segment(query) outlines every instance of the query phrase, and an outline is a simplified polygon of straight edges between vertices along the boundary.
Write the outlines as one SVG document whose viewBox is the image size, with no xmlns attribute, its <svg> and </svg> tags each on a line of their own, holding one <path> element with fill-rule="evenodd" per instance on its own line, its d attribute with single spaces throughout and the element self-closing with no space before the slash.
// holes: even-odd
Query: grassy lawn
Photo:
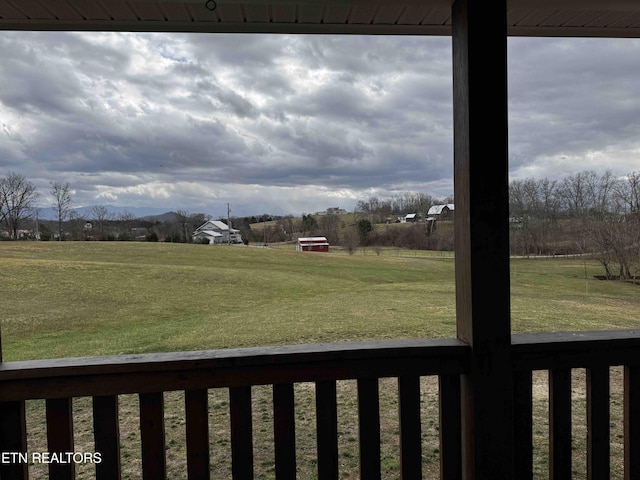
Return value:
<svg viewBox="0 0 640 480">
<path fill-rule="evenodd" d="M 0 268 L 3 276 L 2 335 L 5 360 L 202 349 L 393 338 L 455 337 L 454 278 L 453 259 L 439 254 L 386 249 L 379 256 L 371 250 L 359 250 L 356 255 L 298 253 L 289 248 L 268 249 L 239 247 L 115 242 L 16 243 L 0 242 Z M 512 320 L 514 332 L 576 330 L 638 327 L 640 287 L 592 279 L 600 270 L 596 263 L 579 259 L 512 260 Z"/>
<path fill-rule="evenodd" d="M 451 254 L 384 249 L 380 252 L 359 249 L 354 256 L 339 251 L 329 254 L 298 253 L 289 246 L 262 248 L 140 243 L 0 242 L 0 269 L 3 278 L 2 337 L 4 360 L 221 348 L 301 343 L 400 338 L 455 337 L 454 265 Z M 579 259 L 513 259 L 512 264 L 512 323 L 514 332 L 633 328 L 639 327 L 640 286 L 594 280 L 593 276 L 602 272 L 596 263 Z M 339 402 L 341 478 L 356 478 L 358 450 L 355 382 L 339 382 Z M 315 478 L 315 413 L 313 385 L 296 385 L 299 478 Z M 272 425 L 270 391 L 265 387 L 254 388 L 254 421 L 256 478 L 274 478 Z M 210 392 L 210 423 L 213 478 L 228 478 L 230 470 L 228 396 L 225 389 Z M 394 378 L 380 381 L 384 478 L 398 478 L 397 396 Z M 424 479 L 438 476 L 438 431 L 437 390 L 434 378 L 425 378 L 422 386 Z M 166 393 L 167 454 L 170 478 L 184 478 L 184 416 L 181 392 Z M 139 437 L 136 396 L 121 397 L 121 429 L 124 478 L 140 478 Z M 536 478 L 544 478 L 549 468 L 545 462 L 546 408 L 546 374 L 535 375 L 534 398 L 536 441 Z M 93 452 L 88 399 L 77 399 L 75 416 L 77 449 Z M 29 451 L 46 451 L 42 402 L 29 402 Z M 612 451 L 620 453 L 619 372 L 614 378 Z M 576 426 L 584 425 L 584 381 L 577 371 L 574 401 Z M 584 478 L 584 459 L 577 455 L 575 478 Z M 584 448 L 583 431 L 577 426 L 576 452 Z M 92 478 L 94 474 L 90 468 L 80 467 L 77 478 Z M 33 465 L 31 478 L 40 478 L 46 472 Z"/>
<path fill-rule="evenodd" d="M 292 251 L 241 247 L 137 243 L 5 243 L 0 243 L 0 267 L 3 271 L 5 299 L 3 303 L 2 328 L 5 360 L 11 360 L 86 355 L 208 349 L 277 344 L 455 335 L 453 274 L 452 261 L 413 257 L 309 254 Z"/>
</svg>

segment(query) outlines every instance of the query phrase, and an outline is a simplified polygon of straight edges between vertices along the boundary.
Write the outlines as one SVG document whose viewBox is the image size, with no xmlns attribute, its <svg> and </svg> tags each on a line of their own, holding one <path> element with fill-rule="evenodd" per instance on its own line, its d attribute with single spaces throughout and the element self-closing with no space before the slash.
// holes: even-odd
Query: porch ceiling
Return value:
<svg viewBox="0 0 640 480">
<path fill-rule="evenodd" d="M 0 30 L 68 30 L 213 32 L 402 34 L 425 35 L 451 35 L 451 0 L 4 0 L 0 0 Z M 553 36 L 640 37 L 640 3 L 636 0 L 508 0 L 508 34 L 515 36 Z"/>
</svg>

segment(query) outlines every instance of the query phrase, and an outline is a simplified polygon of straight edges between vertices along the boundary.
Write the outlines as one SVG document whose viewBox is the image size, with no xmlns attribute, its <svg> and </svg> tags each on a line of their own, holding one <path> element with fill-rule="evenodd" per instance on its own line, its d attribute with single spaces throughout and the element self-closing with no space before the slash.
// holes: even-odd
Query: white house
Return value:
<svg viewBox="0 0 640 480">
<path fill-rule="evenodd" d="M 207 221 L 195 230 L 192 235 L 194 243 L 205 243 L 208 241 L 209 244 L 224 244 L 228 243 L 237 244 L 241 244 L 243 243 L 241 235 L 239 230 L 233 228 L 229 229 L 228 225 L 220 221 Z"/>
</svg>

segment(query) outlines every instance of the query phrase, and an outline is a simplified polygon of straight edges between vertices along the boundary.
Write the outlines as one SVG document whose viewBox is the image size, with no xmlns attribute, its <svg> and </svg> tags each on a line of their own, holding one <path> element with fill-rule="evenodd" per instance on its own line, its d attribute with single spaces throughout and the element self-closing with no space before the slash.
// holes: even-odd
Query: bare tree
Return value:
<svg viewBox="0 0 640 480">
<path fill-rule="evenodd" d="M 343 233 L 342 237 L 340 241 L 343 248 L 347 250 L 350 255 L 353 255 L 359 246 L 360 242 L 358 234 L 354 231 L 348 231 Z"/>
<path fill-rule="evenodd" d="M 106 222 L 111 220 L 115 217 L 109 211 L 107 207 L 103 205 L 95 205 L 90 209 L 89 213 L 93 221 L 97 224 L 98 228 L 99 235 L 99 239 L 104 240 L 105 236 L 104 231 L 104 227 Z"/>
<path fill-rule="evenodd" d="M 340 217 L 334 214 L 328 214 L 320 217 L 319 227 L 326 238 L 329 244 L 334 245 L 339 243 Z"/>
<path fill-rule="evenodd" d="M 558 215 L 560 204 L 556 182 L 545 179 L 531 179 L 515 180 L 511 182 L 509 187 L 510 207 L 510 213 L 514 221 L 511 235 L 513 249 L 524 255 L 545 253 L 555 249 L 555 233 L 557 229 Z"/>
<path fill-rule="evenodd" d="M 69 182 L 51 182 L 51 192 L 50 192 L 54 199 L 54 208 L 57 214 L 58 220 L 58 236 L 60 242 L 63 237 L 62 232 L 62 223 L 70 216 L 72 203 L 71 190 Z"/>
<path fill-rule="evenodd" d="M 176 220 L 176 222 L 180 228 L 181 235 L 183 243 L 188 243 L 191 237 L 189 231 L 191 226 L 190 215 L 184 210 L 178 210 L 174 212 Z"/>
<path fill-rule="evenodd" d="M 118 220 L 125 223 L 130 222 L 136 219 L 135 215 L 131 212 L 130 212 L 126 210 L 118 214 Z"/>
<path fill-rule="evenodd" d="M 611 170 L 606 170 L 601 176 L 593 175 L 593 183 L 591 187 L 592 191 L 593 206 L 591 208 L 593 214 L 604 215 L 610 213 L 615 206 L 613 200 L 613 194 L 616 189 L 617 179 Z"/>
<path fill-rule="evenodd" d="M 583 218 L 587 215 L 593 214 L 604 215 L 611 211 L 612 207 L 612 194 L 615 189 L 616 183 L 616 179 L 612 171 L 608 170 L 600 175 L 593 171 L 583 171 L 575 174 L 564 179 L 560 185 L 560 194 L 564 202 L 564 205 L 571 217 L 578 218 Z"/>
<path fill-rule="evenodd" d="M 568 177 L 563 180 L 560 186 L 560 194 L 563 200 L 564 206 L 570 217 L 577 218 L 582 218 L 588 213 L 589 209 L 590 177 L 593 172 L 584 171 Z"/>
<path fill-rule="evenodd" d="M 633 215 L 620 216 L 615 214 L 602 217 L 591 217 L 584 222 L 586 246 L 591 252 L 594 258 L 602 264 L 608 279 L 618 277 L 623 280 L 635 277 L 640 269 L 640 217 Z"/>
<path fill-rule="evenodd" d="M 211 216 L 207 214 L 203 213 L 194 213 L 189 216 L 189 221 L 191 226 L 194 230 L 202 225 L 211 219 Z"/>
<path fill-rule="evenodd" d="M 640 171 L 628 173 L 624 180 L 619 181 L 616 185 L 614 190 L 615 200 L 618 207 L 625 213 L 640 213 Z"/>
<path fill-rule="evenodd" d="M 12 238 L 17 239 L 20 226 L 25 220 L 31 217 L 35 201 L 40 197 L 34 184 L 26 180 L 24 175 L 13 172 L 9 172 L 5 178 L 0 179 L 0 222 L 5 222 L 9 228 Z"/>
</svg>

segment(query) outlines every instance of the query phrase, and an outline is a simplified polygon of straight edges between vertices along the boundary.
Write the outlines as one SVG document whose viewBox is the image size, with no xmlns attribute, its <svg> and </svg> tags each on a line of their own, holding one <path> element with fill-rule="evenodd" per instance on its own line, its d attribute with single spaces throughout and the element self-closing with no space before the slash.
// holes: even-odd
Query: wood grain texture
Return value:
<svg viewBox="0 0 640 480">
<path fill-rule="evenodd" d="M 101 453 L 101 462 L 96 465 L 96 480 L 119 480 L 121 475 L 119 417 L 118 396 L 93 397 L 93 415 L 94 429 L 95 451 Z"/>
<path fill-rule="evenodd" d="M 381 453 L 380 440 L 379 391 L 377 378 L 362 378 L 357 380 L 358 402 L 359 434 L 360 468 L 360 472 L 361 480 L 380 480 L 381 476 L 380 451 Z"/>
<path fill-rule="evenodd" d="M 317 441 L 318 463 L 318 476 L 320 480 L 337 480 L 339 472 L 338 465 L 338 441 L 337 418 L 337 388 L 335 380 L 324 381 L 316 382 L 316 419 Z"/>
<path fill-rule="evenodd" d="M 571 369 L 556 369 L 549 372 L 549 456 L 550 480 L 563 480 L 571 478 L 572 474 L 572 419 L 571 396 Z"/>
<path fill-rule="evenodd" d="M 413 479 L 420 480 L 422 477 L 422 454 L 420 396 L 420 377 L 416 376 L 402 376 L 398 378 L 398 398 L 400 437 L 400 466 L 402 479 Z"/>
<path fill-rule="evenodd" d="M 443 480 L 453 480 L 462 478 L 462 462 L 461 423 L 461 384 L 459 375 L 441 375 L 439 378 L 439 416 L 440 428 L 439 433 L 440 455 L 440 478 Z"/>
<path fill-rule="evenodd" d="M 234 480 L 249 480 L 253 479 L 254 472 L 253 459 L 253 433 L 251 387 L 235 387 L 229 389 L 230 399 L 231 445 L 232 453 L 232 475 Z"/>
<path fill-rule="evenodd" d="M 586 369 L 587 418 L 587 480 L 608 480 L 610 476 L 610 382 L 609 367 L 605 365 Z"/>
<path fill-rule="evenodd" d="M 507 61 L 506 0 L 479 2 L 475 0 L 456 0 L 452 6 L 453 53 L 454 159 L 454 191 L 456 208 L 455 235 L 455 260 L 457 336 L 471 347 L 469 372 L 462 376 L 461 387 L 463 478 L 471 480 L 511 480 L 513 476 L 513 401 L 511 360 L 509 242 L 508 136 L 507 127 Z M 486 126 L 487 112 L 491 112 L 491 129 Z"/>
<path fill-rule="evenodd" d="M 533 480 L 533 403 L 532 390 L 533 380 L 531 371 L 514 372 L 514 375 L 514 460 L 514 478 L 521 480 Z"/>
<path fill-rule="evenodd" d="M 186 434 L 187 458 L 187 472 L 189 480 L 208 480 L 210 476 L 209 428 L 208 392 L 205 388 L 200 390 L 187 390 L 185 393 L 185 412 Z"/>
<path fill-rule="evenodd" d="M 0 452 L 12 452 L 27 453 L 27 437 L 25 407 L 25 401 L 0 402 Z M 28 479 L 28 462 L 14 462 L 8 463 L 0 462 L 0 479 Z"/>
<path fill-rule="evenodd" d="M 74 452 L 73 420 L 72 409 L 72 399 L 67 398 L 63 399 L 48 399 L 46 402 L 47 446 L 48 452 L 52 454 L 64 455 L 68 452 Z M 72 462 L 53 462 L 49 463 L 49 480 L 73 480 L 75 477 L 75 464 Z"/>
<path fill-rule="evenodd" d="M 140 409 L 140 420 L 142 455 L 142 472 L 144 480 L 166 480 L 165 434 L 164 415 L 164 400 L 163 393 L 157 392 L 155 393 L 145 393 L 139 395 Z"/>
<path fill-rule="evenodd" d="M 374 375 L 391 377 L 403 374 L 427 375 L 437 373 L 460 373 L 466 369 L 468 349 L 464 343 L 454 339 L 435 339 L 289 346 L 193 352 L 97 357 L 20 362 L 5 362 L 0 364 L 0 380 L 6 388 L 0 389 L 0 401 L 40 398 L 114 395 L 128 393 L 151 393 L 168 390 L 191 390 L 195 389 L 350 379 Z"/>
<path fill-rule="evenodd" d="M 293 384 L 280 384 L 273 386 L 274 420 L 274 430 L 276 473 L 276 478 L 284 480 L 295 480 L 296 476 L 295 412 L 294 389 Z"/>
</svg>

